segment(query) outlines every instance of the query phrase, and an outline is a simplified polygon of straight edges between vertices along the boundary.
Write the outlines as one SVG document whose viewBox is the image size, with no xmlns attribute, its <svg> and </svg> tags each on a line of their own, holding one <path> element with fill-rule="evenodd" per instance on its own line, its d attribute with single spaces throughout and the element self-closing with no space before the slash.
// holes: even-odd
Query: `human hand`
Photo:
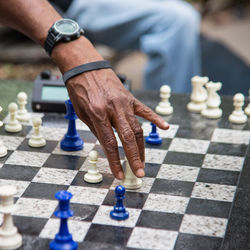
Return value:
<svg viewBox="0 0 250 250">
<path fill-rule="evenodd" d="M 135 115 L 140 116 L 154 123 L 159 127 L 166 130 L 169 126 L 160 116 L 156 115 L 153 111 L 138 100 L 125 88 L 116 75 L 111 69 L 102 69 L 83 73 L 68 80 L 66 84 L 71 101 L 78 116 L 83 122 L 87 124 L 92 132 L 93 132 L 100 142 L 108 159 L 111 170 L 115 177 L 119 179 L 123 179 L 124 175 L 120 161 L 117 142 L 112 127 L 115 128 L 123 145 L 124 150 L 132 170 L 137 177 L 144 177 L 144 142 L 143 131 Z M 100 60 L 99 55 L 96 60 Z M 62 63 L 62 68 L 66 65 Z"/>
</svg>

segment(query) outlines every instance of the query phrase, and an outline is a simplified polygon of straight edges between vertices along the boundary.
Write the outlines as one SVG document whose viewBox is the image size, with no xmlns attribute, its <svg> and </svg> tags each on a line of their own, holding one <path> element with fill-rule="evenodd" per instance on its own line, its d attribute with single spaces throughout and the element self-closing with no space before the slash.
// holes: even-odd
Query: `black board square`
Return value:
<svg viewBox="0 0 250 250">
<path fill-rule="evenodd" d="M 104 243 L 108 243 L 112 245 L 115 245 L 126 246 L 127 243 L 130 235 L 133 229 L 133 228 L 120 227 L 104 225 L 92 224 L 90 227 L 88 232 L 85 238 L 86 241 L 97 242 Z"/>
<path fill-rule="evenodd" d="M 166 213 L 155 211 L 147 211 L 143 210 L 140 215 L 137 222 L 136 226 L 143 227 L 168 230 L 178 231 L 181 224 L 182 219 L 183 215 L 179 214 L 170 213 Z"/>
<path fill-rule="evenodd" d="M 17 149 L 18 150 L 34 152 L 51 153 L 52 153 L 58 143 L 57 141 L 52 141 L 46 140 L 46 145 L 42 147 L 30 147 L 28 144 L 29 139 L 25 139 Z"/>
</svg>

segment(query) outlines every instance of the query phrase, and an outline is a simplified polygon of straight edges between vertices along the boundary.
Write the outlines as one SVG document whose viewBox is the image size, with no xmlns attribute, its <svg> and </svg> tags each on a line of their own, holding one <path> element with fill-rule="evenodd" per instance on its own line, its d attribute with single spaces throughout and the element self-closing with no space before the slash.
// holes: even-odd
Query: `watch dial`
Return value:
<svg viewBox="0 0 250 250">
<path fill-rule="evenodd" d="M 56 23 L 56 28 L 60 33 L 69 34 L 75 33 L 78 29 L 77 24 L 73 22 L 70 20 L 60 20 L 60 21 Z"/>
</svg>

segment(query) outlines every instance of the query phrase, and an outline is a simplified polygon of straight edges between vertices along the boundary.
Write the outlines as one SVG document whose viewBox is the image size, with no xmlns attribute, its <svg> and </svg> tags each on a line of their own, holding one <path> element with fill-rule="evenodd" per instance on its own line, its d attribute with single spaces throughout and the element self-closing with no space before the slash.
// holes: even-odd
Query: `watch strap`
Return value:
<svg viewBox="0 0 250 250">
<path fill-rule="evenodd" d="M 63 74 L 63 80 L 66 85 L 67 80 L 73 77 L 82 73 L 94 70 L 110 68 L 112 68 L 112 67 L 108 61 L 104 60 L 100 61 L 92 62 L 86 64 L 80 65 L 68 71 Z"/>
<path fill-rule="evenodd" d="M 45 47 L 44 45 L 45 50 L 49 55 L 50 57 L 51 55 L 51 54 L 56 42 L 55 39 L 55 37 L 51 30 L 51 28 L 48 33 L 48 35 L 45 42 Z"/>
</svg>

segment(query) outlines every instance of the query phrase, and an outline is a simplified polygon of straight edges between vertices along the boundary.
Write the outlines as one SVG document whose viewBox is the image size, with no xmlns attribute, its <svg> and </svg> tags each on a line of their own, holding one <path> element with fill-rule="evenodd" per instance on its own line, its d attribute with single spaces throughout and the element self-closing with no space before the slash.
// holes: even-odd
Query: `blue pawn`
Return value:
<svg viewBox="0 0 250 250">
<path fill-rule="evenodd" d="M 146 137 L 146 143 L 153 145 L 158 145 L 162 143 L 162 138 L 160 138 L 158 133 L 157 132 L 156 125 L 152 123 L 151 122 L 152 129 L 151 134 L 150 132 L 149 136 Z"/>
<path fill-rule="evenodd" d="M 65 103 L 67 111 L 67 113 L 65 116 L 66 119 L 69 120 L 68 126 L 68 130 L 60 144 L 61 148 L 62 149 L 66 151 L 77 151 L 82 149 L 83 147 L 83 140 L 80 138 L 78 133 L 77 133 L 75 120 L 77 119 L 77 116 L 75 112 L 72 104 L 70 100 L 66 100 Z"/>
<path fill-rule="evenodd" d="M 59 201 L 59 209 L 54 212 L 56 213 L 54 213 L 56 217 L 61 218 L 59 233 L 56 234 L 55 238 L 50 244 L 50 250 L 76 250 L 78 246 L 76 242 L 72 240 L 72 235 L 70 234 L 68 230 L 67 219 L 72 216 L 73 216 L 74 212 L 69 208 L 69 202 L 73 195 L 69 192 L 63 190 L 56 193 L 55 196 Z"/>
<path fill-rule="evenodd" d="M 129 216 L 129 214 L 125 207 L 124 208 L 123 202 L 125 191 L 125 187 L 121 186 L 123 185 L 118 185 L 115 189 L 115 197 L 117 200 L 117 202 L 113 209 L 110 213 L 110 217 L 113 219 L 118 220 L 124 220 L 128 218 Z"/>
</svg>

